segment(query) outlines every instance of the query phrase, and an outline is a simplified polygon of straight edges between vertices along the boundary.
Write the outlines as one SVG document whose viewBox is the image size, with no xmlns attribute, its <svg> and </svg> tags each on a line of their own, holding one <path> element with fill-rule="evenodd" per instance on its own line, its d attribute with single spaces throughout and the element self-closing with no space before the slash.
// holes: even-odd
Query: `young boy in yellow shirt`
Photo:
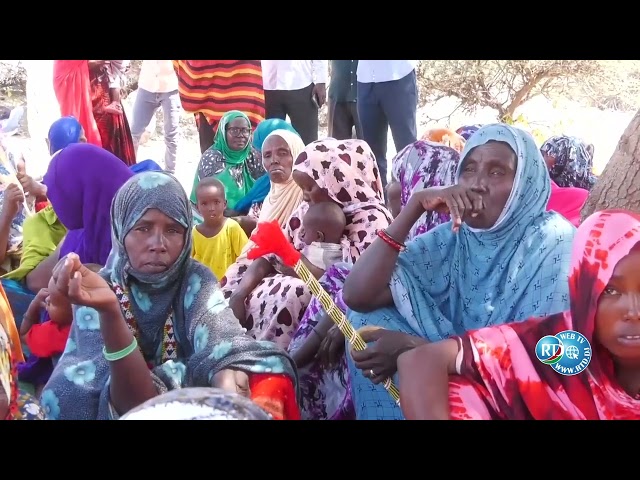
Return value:
<svg viewBox="0 0 640 480">
<path fill-rule="evenodd" d="M 194 227 L 193 236 L 192 258 L 209 267 L 219 280 L 223 277 L 228 267 L 234 263 L 248 241 L 248 237 L 240 225 L 233 219 L 224 217 L 224 212 L 227 206 L 225 187 L 220 181 L 212 177 L 208 177 L 201 180 L 196 189 L 197 208 L 204 222 Z"/>
</svg>

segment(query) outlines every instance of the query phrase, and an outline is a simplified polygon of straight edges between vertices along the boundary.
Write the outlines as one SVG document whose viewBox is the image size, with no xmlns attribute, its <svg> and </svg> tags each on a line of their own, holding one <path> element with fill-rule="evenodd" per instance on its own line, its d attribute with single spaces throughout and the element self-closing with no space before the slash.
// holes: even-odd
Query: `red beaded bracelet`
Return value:
<svg viewBox="0 0 640 480">
<path fill-rule="evenodd" d="M 382 239 L 385 243 L 398 252 L 402 252 L 406 249 L 405 245 L 399 242 L 389 235 L 386 231 L 381 229 L 377 231 L 377 236 Z"/>
</svg>

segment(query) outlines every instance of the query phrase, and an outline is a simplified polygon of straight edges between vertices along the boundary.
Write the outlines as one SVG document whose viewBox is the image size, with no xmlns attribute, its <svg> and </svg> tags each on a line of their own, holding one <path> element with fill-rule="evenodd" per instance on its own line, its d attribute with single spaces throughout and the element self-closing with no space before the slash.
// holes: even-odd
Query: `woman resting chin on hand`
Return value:
<svg viewBox="0 0 640 480">
<path fill-rule="evenodd" d="M 42 397 L 51 419 L 105 419 L 116 418 L 158 394 L 184 387 L 217 387 L 249 396 L 275 418 L 298 419 L 296 374 L 292 360 L 270 342 L 258 342 L 247 336 L 225 301 L 210 270 L 190 258 L 192 222 L 189 202 L 179 182 L 172 176 L 163 172 L 144 172 L 132 178 L 118 191 L 112 207 L 113 249 L 105 267 L 100 273 L 90 272 L 73 253 L 61 260 L 53 271 L 58 290 L 65 293 L 74 305 L 74 322 L 64 354 L 43 391 Z"/>
</svg>

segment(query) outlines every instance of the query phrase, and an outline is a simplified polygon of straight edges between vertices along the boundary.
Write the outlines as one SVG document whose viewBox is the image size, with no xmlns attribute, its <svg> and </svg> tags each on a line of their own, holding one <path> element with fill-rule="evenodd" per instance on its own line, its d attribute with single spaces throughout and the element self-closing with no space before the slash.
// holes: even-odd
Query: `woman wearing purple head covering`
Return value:
<svg viewBox="0 0 640 480">
<path fill-rule="evenodd" d="M 105 264 L 111 249 L 110 223 L 110 211 L 111 203 L 117 191 L 134 173 L 117 157 L 106 150 L 91 144 L 71 144 L 53 157 L 43 181 L 47 188 L 47 196 L 57 216 L 68 232 L 60 248 L 59 259 L 71 252 L 77 253 L 83 263 Z"/>
<path fill-rule="evenodd" d="M 469 125 L 463 126 L 459 128 L 456 131 L 456 133 L 462 136 L 465 140 L 466 141 L 468 141 L 471 136 L 478 130 L 483 126 L 479 124 L 474 124 L 476 125 Z"/>
</svg>

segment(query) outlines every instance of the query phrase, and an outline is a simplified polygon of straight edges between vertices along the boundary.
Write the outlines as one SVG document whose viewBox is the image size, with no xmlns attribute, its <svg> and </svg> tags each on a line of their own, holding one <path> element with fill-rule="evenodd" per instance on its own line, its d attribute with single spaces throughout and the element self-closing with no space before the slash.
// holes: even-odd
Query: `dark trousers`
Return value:
<svg viewBox="0 0 640 480">
<path fill-rule="evenodd" d="M 363 139 L 362 130 L 358 115 L 356 102 L 337 102 L 333 100 L 328 100 L 328 136 L 338 140 L 351 139 L 353 134 L 354 126 L 356 130 L 356 138 Z"/>
<path fill-rule="evenodd" d="M 415 70 L 406 76 L 398 80 L 376 83 L 364 83 L 358 82 L 357 91 L 357 106 L 359 118 L 362 126 L 363 138 L 370 146 L 377 160 L 383 186 L 387 185 L 387 161 L 386 157 L 387 145 L 387 132 L 390 127 L 396 149 L 398 152 L 408 145 L 417 141 L 417 134 L 416 115 L 418 95 Z"/>
<path fill-rule="evenodd" d="M 203 154 L 207 149 L 213 145 L 217 123 L 213 125 L 209 124 L 203 113 L 198 113 L 195 115 L 197 119 L 196 121 L 198 128 L 199 139 L 201 151 Z"/>
<path fill-rule="evenodd" d="M 265 102 L 265 119 L 276 118 L 285 120 L 288 115 L 294 128 L 300 135 L 303 141 L 306 145 L 318 139 L 318 109 L 312 100 L 313 83 L 307 87 L 297 90 L 264 90 Z"/>
</svg>

